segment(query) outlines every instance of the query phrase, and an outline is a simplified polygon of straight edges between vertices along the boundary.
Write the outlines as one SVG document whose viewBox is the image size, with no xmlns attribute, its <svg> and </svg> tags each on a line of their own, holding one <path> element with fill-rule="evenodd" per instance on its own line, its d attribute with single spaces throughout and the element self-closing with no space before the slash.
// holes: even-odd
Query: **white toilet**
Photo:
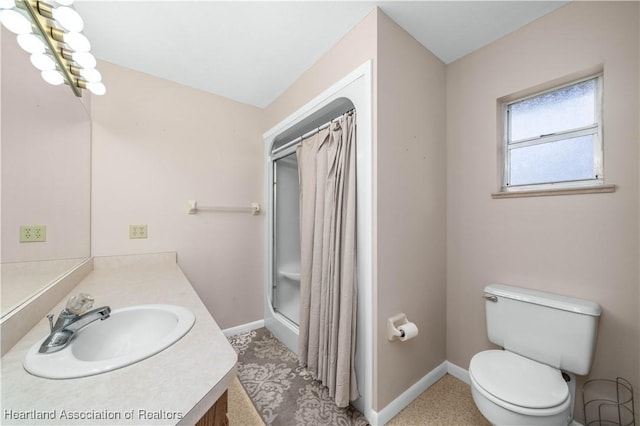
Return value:
<svg viewBox="0 0 640 426">
<path fill-rule="evenodd" d="M 537 291 L 496 284 L 491 284 L 484 289 L 487 328 L 489 340 L 505 349 L 484 351 L 475 355 L 470 362 L 469 373 L 473 399 L 481 413 L 494 425 L 567 425 L 572 421 L 575 390 L 575 374 L 588 375 L 593 358 L 601 307 L 594 302 Z"/>
</svg>

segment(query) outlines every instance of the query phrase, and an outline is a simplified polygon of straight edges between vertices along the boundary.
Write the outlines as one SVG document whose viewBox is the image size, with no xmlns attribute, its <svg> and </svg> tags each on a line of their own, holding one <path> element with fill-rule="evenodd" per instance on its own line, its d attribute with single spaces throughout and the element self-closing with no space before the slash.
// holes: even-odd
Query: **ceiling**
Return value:
<svg viewBox="0 0 640 426">
<path fill-rule="evenodd" d="M 449 63 L 495 40 L 564 5 L 567 1 L 318 1 L 106 1 L 76 0 L 75 7 L 85 20 L 84 32 L 92 43 L 92 52 L 100 59 L 258 107 L 265 108 L 376 7 L 380 7 L 385 13 L 445 63 Z"/>
</svg>

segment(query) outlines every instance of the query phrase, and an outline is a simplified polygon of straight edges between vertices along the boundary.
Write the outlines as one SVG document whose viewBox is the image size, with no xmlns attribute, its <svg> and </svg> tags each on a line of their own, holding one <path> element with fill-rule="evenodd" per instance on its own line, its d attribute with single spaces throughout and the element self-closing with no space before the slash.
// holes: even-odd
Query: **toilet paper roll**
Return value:
<svg viewBox="0 0 640 426">
<path fill-rule="evenodd" d="M 406 323 L 399 326 L 398 325 L 398 330 L 405 334 L 404 335 L 399 337 L 400 342 L 401 341 L 405 341 L 413 338 L 417 336 L 418 334 L 418 329 L 415 323 L 409 322 Z"/>
</svg>

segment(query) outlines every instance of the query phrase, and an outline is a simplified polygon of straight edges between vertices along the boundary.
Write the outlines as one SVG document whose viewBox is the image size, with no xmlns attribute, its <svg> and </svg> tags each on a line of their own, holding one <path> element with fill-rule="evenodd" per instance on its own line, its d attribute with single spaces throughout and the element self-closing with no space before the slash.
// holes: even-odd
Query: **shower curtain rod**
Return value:
<svg viewBox="0 0 640 426">
<path fill-rule="evenodd" d="M 355 112 L 355 108 L 353 108 L 346 112 L 324 124 L 306 133 L 279 147 L 272 151 L 272 155 L 292 146 L 305 139 L 313 134 L 325 129 L 330 126 L 333 122 L 337 120 L 341 117 L 346 114 L 353 115 Z"/>
</svg>

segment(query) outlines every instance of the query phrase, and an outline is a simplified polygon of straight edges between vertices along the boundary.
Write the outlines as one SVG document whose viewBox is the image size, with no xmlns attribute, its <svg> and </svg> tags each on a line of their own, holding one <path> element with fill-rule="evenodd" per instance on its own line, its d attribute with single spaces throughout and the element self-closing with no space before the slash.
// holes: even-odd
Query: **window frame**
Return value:
<svg viewBox="0 0 640 426">
<path fill-rule="evenodd" d="M 603 102 L 603 72 L 595 74 L 544 90 L 533 93 L 516 99 L 512 99 L 502 103 L 501 116 L 503 123 L 502 128 L 503 132 L 501 145 L 503 158 L 501 192 L 538 191 L 590 187 L 604 185 L 604 155 L 602 109 Z M 510 109 L 512 105 L 520 102 L 584 82 L 595 79 L 595 123 L 584 127 L 567 130 L 511 142 L 509 138 L 510 132 Z M 510 175 L 510 151 L 514 149 L 544 144 L 577 137 L 594 134 L 594 151 L 593 156 L 595 177 L 588 179 L 561 181 L 515 185 L 510 185 L 509 181 Z"/>
</svg>

